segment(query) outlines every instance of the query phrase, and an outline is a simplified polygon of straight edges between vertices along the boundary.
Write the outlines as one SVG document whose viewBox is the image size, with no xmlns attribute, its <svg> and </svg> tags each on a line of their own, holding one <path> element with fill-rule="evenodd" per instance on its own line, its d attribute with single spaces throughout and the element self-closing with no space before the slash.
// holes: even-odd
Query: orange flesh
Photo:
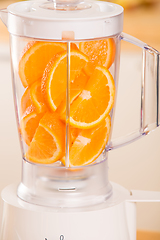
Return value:
<svg viewBox="0 0 160 240">
<path fill-rule="evenodd" d="M 110 111 L 113 105 L 114 99 L 114 81 L 111 75 L 108 70 L 102 67 L 99 67 L 94 70 L 93 74 L 89 80 L 88 80 L 87 84 L 82 92 L 79 96 L 73 103 L 71 106 L 70 111 L 71 121 L 70 119 L 71 125 L 75 126 L 79 128 L 89 128 L 94 126 L 104 119 L 104 118 Z"/>
<path fill-rule="evenodd" d="M 30 42 L 26 47 L 26 49 L 19 63 L 19 73 L 23 86 L 26 87 L 30 85 L 42 77 L 45 68 L 48 63 L 53 56 L 59 52 L 61 52 L 67 49 L 67 45 L 63 43 L 40 42 Z"/>
<path fill-rule="evenodd" d="M 64 52 L 61 54 L 57 54 L 50 62 L 47 66 L 44 73 L 41 86 L 42 88 L 42 92 L 44 96 L 45 101 L 48 107 L 54 112 L 57 108 L 65 98 L 67 82 L 67 54 L 68 53 Z M 70 74 L 70 83 L 74 82 L 75 78 L 79 76 L 83 67 L 88 59 L 82 54 L 77 50 L 73 49 L 70 54 L 71 56 L 70 63 L 71 61 Z"/>
<path fill-rule="evenodd" d="M 31 142 L 38 126 L 39 122 L 41 119 L 43 115 L 43 113 L 38 114 L 34 111 L 34 107 L 33 109 L 31 105 L 30 107 L 27 108 L 26 111 L 23 116 L 20 122 L 20 131 L 24 140 L 28 146 Z"/>
<path fill-rule="evenodd" d="M 110 118 L 109 116 L 104 120 L 97 126 L 91 129 L 83 129 L 76 138 L 71 147 L 70 150 L 69 154 L 70 158 L 70 166 L 83 166 L 92 163 L 102 152 L 109 138 L 110 129 L 111 125 Z"/>
<path fill-rule="evenodd" d="M 67 57 L 66 51 L 67 47 L 67 43 L 31 42 L 27 45 L 19 64 L 19 74 L 22 84 L 26 89 L 21 99 L 21 113 L 22 117 L 20 123 L 20 131 L 24 140 L 29 146 L 25 156 L 29 160 L 36 163 L 46 164 L 50 164 L 60 160 L 65 164 L 65 157 L 66 107 Z M 69 139 L 70 151 L 69 149 L 70 166 L 83 166 L 92 163 L 103 151 L 108 141 L 110 132 L 111 122 L 109 114 L 113 106 L 115 92 L 114 79 L 108 70 L 114 62 L 115 56 L 115 42 L 111 37 L 110 39 L 85 42 L 79 43 L 79 50 L 76 44 L 71 43 L 70 62 L 70 79 L 69 83 L 70 87 L 69 91 L 70 109 L 70 118 L 68 122 L 70 124 Z"/>
<path fill-rule="evenodd" d="M 34 162 L 46 164 L 53 163 L 58 160 L 64 155 L 65 147 L 65 126 L 59 119 L 57 114 L 53 113 L 46 113 L 40 121 L 38 127 L 26 154 L 26 156 L 29 160 Z"/>
<path fill-rule="evenodd" d="M 113 39 L 112 38 L 108 38 L 108 39 L 92 41 L 85 42 L 81 42 L 80 45 L 80 50 L 89 57 L 89 61 L 86 66 L 85 69 L 86 73 L 90 76 L 91 76 L 96 66 L 99 65 L 106 67 L 108 70 L 114 61 L 115 57 L 115 43 Z"/>
</svg>

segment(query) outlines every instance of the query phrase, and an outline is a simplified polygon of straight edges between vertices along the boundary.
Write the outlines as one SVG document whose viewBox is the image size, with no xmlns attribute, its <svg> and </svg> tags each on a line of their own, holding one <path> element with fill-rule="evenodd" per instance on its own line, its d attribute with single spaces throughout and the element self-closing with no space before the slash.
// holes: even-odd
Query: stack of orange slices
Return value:
<svg viewBox="0 0 160 240">
<path fill-rule="evenodd" d="M 25 48 L 19 63 L 19 76 L 24 88 L 24 92 L 21 98 L 21 106 L 20 132 L 24 141 L 29 146 L 25 156 L 29 161 L 44 164 L 50 164 L 60 160 L 65 166 L 65 156 L 66 138 L 69 145 L 69 166 L 83 166 L 94 162 L 104 149 L 108 141 L 110 132 L 111 125 L 110 112 L 114 104 L 115 90 L 114 80 L 109 70 L 114 61 L 116 49 L 114 39 L 108 37 L 108 39 L 84 42 L 77 44 L 72 43 L 70 46 L 70 52 L 67 52 L 67 43 L 47 42 L 29 42 Z M 69 129 L 69 135 L 66 137 L 66 128 Z"/>
</svg>

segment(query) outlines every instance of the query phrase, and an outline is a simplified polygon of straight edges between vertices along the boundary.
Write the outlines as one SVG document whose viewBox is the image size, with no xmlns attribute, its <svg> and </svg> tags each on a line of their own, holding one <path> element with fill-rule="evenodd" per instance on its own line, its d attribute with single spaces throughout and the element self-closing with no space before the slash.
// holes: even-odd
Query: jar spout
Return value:
<svg viewBox="0 0 160 240">
<path fill-rule="evenodd" d="M 0 18 L 7 28 L 8 18 L 8 12 L 7 8 L 3 9 L 0 9 Z"/>
</svg>

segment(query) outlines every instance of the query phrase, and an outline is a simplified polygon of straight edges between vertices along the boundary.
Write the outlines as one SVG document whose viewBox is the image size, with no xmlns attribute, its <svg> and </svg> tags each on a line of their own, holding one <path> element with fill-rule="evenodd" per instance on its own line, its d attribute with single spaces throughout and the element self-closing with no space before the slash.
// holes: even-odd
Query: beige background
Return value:
<svg viewBox="0 0 160 240">
<path fill-rule="evenodd" d="M 147 136 L 131 144 L 113 151 L 109 155 L 109 166 L 110 180 L 118 183 L 129 189 L 139 189 L 155 191 L 160 191 L 160 127 Z M 11 78 L 9 58 L 9 48 L 8 44 L 9 38 L 7 31 L 1 22 L 0 25 L 0 108 L 1 114 L 0 123 L 0 191 L 7 185 L 13 182 L 20 181 L 21 167 L 21 156 L 15 118 L 12 93 Z M 115 135 L 120 135 L 125 132 L 126 133 L 137 128 L 138 124 L 139 110 L 139 100 L 136 99 L 137 95 L 136 89 L 139 85 L 141 68 L 141 53 L 135 48 L 128 44 L 122 44 L 121 64 L 117 111 L 115 121 Z M 158 5 L 152 7 L 128 10 L 125 11 L 124 22 L 124 32 L 128 33 L 146 42 L 159 50 L 160 50 L 160 6 Z M 142 229 L 160 232 L 160 203 L 139 203 L 137 206 L 137 225 L 138 229 Z M 0 1 L 0 8 L 7 6 L 11 1 Z"/>
</svg>

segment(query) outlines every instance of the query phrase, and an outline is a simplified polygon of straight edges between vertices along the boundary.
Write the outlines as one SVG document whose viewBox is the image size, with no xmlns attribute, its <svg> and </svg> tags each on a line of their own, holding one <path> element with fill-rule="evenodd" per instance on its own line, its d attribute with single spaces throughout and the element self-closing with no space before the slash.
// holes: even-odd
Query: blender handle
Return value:
<svg viewBox="0 0 160 240">
<path fill-rule="evenodd" d="M 140 125 L 139 130 L 123 137 L 121 137 L 110 142 L 108 146 L 107 147 L 107 151 L 117 148 L 132 142 L 136 140 L 142 136 L 146 135 L 151 131 L 160 125 L 160 99 L 159 95 L 160 87 L 160 52 L 159 52 L 145 43 L 129 35 L 124 33 L 123 32 L 120 36 L 121 40 L 123 40 L 133 44 L 142 48 L 143 52 L 142 59 L 143 60 L 142 64 L 141 91 L 141 98 L 140 121 Z"/>
<path fill-rule="evenodd" d="M 136 190 L 132 190 L 131 189 L 130 194 L 127 200 L 127 201 L 132 202 L 154 202 L 152 203 L 160 202 L 160 192 L 156 191 L 152 191 Z"/>
</svg>

